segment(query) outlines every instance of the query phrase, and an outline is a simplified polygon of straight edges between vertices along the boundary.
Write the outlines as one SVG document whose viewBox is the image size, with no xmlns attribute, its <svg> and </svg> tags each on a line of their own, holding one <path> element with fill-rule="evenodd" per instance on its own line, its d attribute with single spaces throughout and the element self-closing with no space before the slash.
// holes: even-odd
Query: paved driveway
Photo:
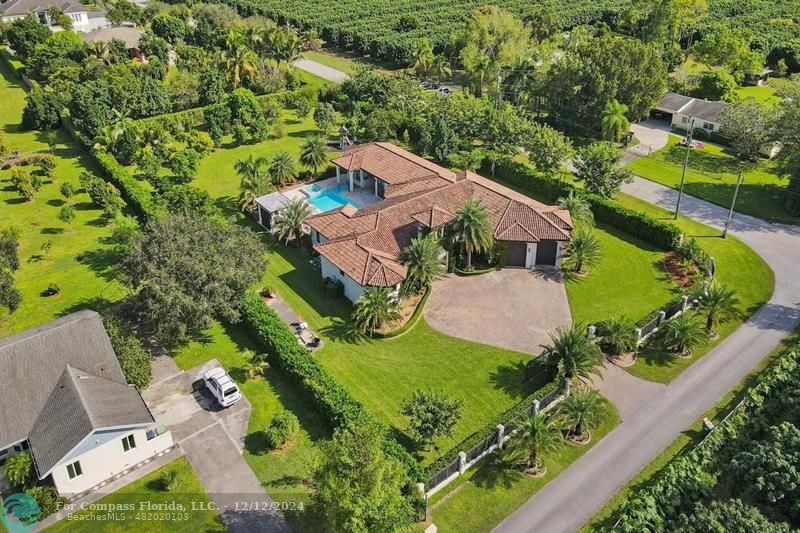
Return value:
<svg viewBox="0 0 800 533">
<path fill-rule="evenodd" d="M 424 311 L 424 316 L 432 327 L 452 336 L 538 355 L 541 351 L 540 346 L 549 342 L 548 333 L 571 322 L 571 314 L 561 273 L 554 269 L 530 270 L 514 268 L 508 268 L 486 274 L 470 276 L 448 275 L 434 283 L 433 290 Z"/>
</svg>

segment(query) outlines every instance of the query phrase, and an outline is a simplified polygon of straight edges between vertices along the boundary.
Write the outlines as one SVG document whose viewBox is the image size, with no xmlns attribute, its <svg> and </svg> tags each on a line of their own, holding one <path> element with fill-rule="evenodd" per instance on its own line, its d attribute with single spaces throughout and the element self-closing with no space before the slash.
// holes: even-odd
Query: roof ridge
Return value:
<svg viewBox="0 0 800 533">
<path fill-rule="evenodd" d="M 95 315 L 100 316 L 94 310 L 84 309 L 75 312 L 34 328 L 23 331 L 0 340 L 0 351 L 7 348 L 45 333 L 57 330 L 79 321 L 94 317 Z"/>
</svg>

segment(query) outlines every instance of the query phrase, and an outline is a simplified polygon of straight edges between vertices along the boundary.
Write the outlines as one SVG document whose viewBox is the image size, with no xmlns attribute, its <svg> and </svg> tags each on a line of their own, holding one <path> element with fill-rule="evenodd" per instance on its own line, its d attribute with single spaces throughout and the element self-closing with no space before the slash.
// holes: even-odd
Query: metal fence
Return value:
<svg viewBox="0 0 800 533">
<path fill-rule="evenodd" d="M 426 486 L 431 487 L 437 487 L 454 474 L 459 472 L 460 458 L 456 458 L 455 460 L 438 472 L 429 478 Z"/>
</svg>

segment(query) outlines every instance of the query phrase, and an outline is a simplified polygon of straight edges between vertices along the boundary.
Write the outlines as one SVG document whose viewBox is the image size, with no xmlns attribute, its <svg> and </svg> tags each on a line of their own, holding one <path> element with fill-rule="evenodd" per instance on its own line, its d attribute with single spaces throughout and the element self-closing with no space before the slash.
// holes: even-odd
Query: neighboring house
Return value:
<svg viewBox="0 0 800 533">
<path fill-rule="evenodd" d="M 710 134 L 718 134 L 720 130 L 720 114 L 729 103 L 718 101 L 710 101 L 668 92 L 655 107 L 654 115 L 669 121 L 674 129 L 688 131 L 694 118 L 694 129 L 701 129 Z"/>
<path fill-rule="evenodd" d="M 82 40 L 86 42 L 110 42 L 115 39 L 124 42 L 131 58 L 145 61 L 145 57 L 139 47 L 140 40 L 143 34 L 142 30 L 133 27 L 125 26 L 100 28 L 81 35 Z"/>
<path fill-rule="evenodd" d="M 399 258 L 402 250 L 417 236 L 433 231 L 443 234 L 446 226 L 455 220 L 457 210 L 470 198 L 477 198 L 488 211 L 496 240 L 507 245 L 507 266 L 531 268 L 536 265 L 560 266 L 563 243 L 571 238 L 572 221 L 566 210 L 545 205 L 472 172 L 455 173 L 389 143 L 373 143 L 348 149 L 343 156 L 333 161 L 337 169 L 337 182 L 346 179 L 350 190 L 359 187 L 370 191 L 383 200 L 358 210 L 349 204 L 337 209 L 309 217 L 306 222 L 309 227 L 314 248 L 321 256 L 322 277 L 337 279 L 343 283 L 345 295 L 353 302 L 369 287 L 389 287 L 397 290 L 406 276 L 406 268 Z"/>
<path fill-rule="evenodd" d="M 92 311 L 80 311 L 0 341 L 0 466 L 14 453 L 29 450 L 33 459 L 36 477 L 41 480 L 50 477 L 61 495 L 81 494 L 173 446 L 170 432 L 157 429 L 153 417 L 136 388 L 127 384 L 99 315 Z"/>
<path fill-rule="evenodd" d="M 60 7 L 63 12 L 72 19 L 73 27 L 79 31 L 89 26 L 89 20 L 87 8 L 76 0 L 8 0 L 0 5 L 0 11 L 4 23 L 25 17 L 29 13 L 35 14 L 44 25 L 53 26 L 58 24 L 58 20 L 51 20 L 47 12 L 48 8 L 55 6 Z"/>
</svg>

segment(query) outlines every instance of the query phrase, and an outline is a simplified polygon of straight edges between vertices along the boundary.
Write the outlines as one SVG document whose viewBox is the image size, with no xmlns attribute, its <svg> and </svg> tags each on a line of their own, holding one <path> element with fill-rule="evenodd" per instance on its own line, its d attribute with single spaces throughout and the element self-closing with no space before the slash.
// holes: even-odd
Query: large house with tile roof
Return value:
<svg viewBox="0 0 800 533">
<path fill-rule="evenodd" d="M 389 143 L 372 143 L 349 149 L 340 157 L 333 160 L 339 182 L 346 183 L 351 191 L 356 187 L 371 190 L 381 201 L 359 209 L 349 205 L 309 217 L 306 222 L 309 227 L 314 248 L 320 254 L 322 276 L 343 282 L 345 295 L 354 302 L 368 287 L 388 287 L 398 290 L 407 273 L 405 265 L 399 259 L 402 250 L 416 237 L 430 231 L 443 232 L 445 227 L 455 220 L 457 210 L 470 198 L 477 198 L 489 213 L 495 240 L 505 244 L 507 251 L 506 266 L 529 268 L 539 265 L 560 266 L 563 246 L 571 237 L 572 221 L 567 210 L 543 204 L 472 172 L 455 173 Z"/>
<path fill-rule="evenodd" d="M 47 10 L 52 7 L 57 7 L 72 20 L 73 26 L 76 30 L 82 30 L 89 25 L 88 9 L 76 0 L 8 0 L 0 4 L 0 15 L 3 22 L 10 22 L 24 17 L 31 13 L 37 16 L 41 23 L 51 26 L 57 25 L 58 21 L 51 18 Z"/>
<path fill-rule="evenodd" d="M 104 484 L 115 477 L 174 446 L 170 432 L 156 426 L 153 416 L 135 387 L 127 383 L 99 314 L 92 311 L 79 311 L 44 325 L 0 340 L 0 466 L 13 455 L 25 451 L 32 455 L 35 477 L 42 481 L 49 478 L 61 495 L 79 495 Z"/>
</svg>

